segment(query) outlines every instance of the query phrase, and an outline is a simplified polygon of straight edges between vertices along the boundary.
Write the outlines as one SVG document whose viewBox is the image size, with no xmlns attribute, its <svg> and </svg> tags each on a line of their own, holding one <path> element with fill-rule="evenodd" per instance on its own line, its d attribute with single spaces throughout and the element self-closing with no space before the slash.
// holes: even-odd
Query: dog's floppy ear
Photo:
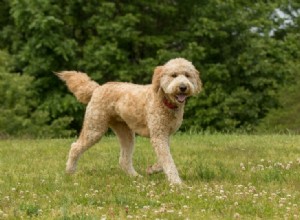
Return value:
<svg viewBox="0 0 300 220">
<path fill-rule="evenodd" d="M 201 92 L 202 88 L 202 83 L 200 79 L 200 74 L 196 69 L 195 73 L 196 77 L 196 94 L 199 94 Z"/>
<path fill-rule="evenodd" d="M 152 78 L 152 82 L 153 90 L 156 92 L 158 92 L 160 87 L 160 80 L 162 75 L 163 67 L 161 66 L 157 66 L 154 71 L 153 77 Z"/>
</svg>

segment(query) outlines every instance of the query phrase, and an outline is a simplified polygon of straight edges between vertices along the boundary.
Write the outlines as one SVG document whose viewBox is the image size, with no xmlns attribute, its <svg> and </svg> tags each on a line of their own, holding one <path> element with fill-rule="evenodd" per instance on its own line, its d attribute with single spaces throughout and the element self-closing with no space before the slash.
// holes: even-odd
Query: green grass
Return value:
<svg viewBox="0 0 300 220">
<path fill-rule="evenodd" d="M 172 153 L 180 174 L 185 184 L 181 187 L 176 187 L 168 184 L 163 173 L 147 177 L 145 171 L 146 167 L 155 162 L 155 156 L 148 139 L 137 138 L 134 159 L 136 169 L 144 178 L 131 178 L 125 175 L 118 166 L 118 159 L 119 147 L 115 137 L 105 137 L 102 141 L 85 153 L 79 161 L 77 174 L 69 176 L 64 173 L 66 158 L 72 140 L 0 140 L 0 219 L 19 219 L 23 218 L 46 219 L 188 219 L 300 219 L 300 136 L 276 135 L 257 136 L 253 135 L 175 135 L 171 140 Z"/>
</svg>

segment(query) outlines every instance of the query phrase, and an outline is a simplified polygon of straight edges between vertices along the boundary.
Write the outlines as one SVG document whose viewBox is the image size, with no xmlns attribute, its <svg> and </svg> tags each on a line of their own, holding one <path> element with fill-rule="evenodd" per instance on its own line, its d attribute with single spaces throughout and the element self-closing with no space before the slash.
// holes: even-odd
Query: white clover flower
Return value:
<svg viewBox="0 0 300 220">
<path fill-rule="evenodd" d="M 286 198 L 280 198 L 279 203 L 283 204 L 284 203 L 286 202 Z"/>
<path fill-rule="evenodd" d="M 233 219 L 240 219 L 240 214 L 239 213 L 235 213 L 233 217 L 235 218 Z"/>
</svg>

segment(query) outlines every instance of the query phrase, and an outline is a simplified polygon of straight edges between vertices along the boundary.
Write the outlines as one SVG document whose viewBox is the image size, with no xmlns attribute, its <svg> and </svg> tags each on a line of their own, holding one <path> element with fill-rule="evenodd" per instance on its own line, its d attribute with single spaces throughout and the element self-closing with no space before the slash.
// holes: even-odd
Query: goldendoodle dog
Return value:
<svg viewBox="0 0 300 220">
<path fill-rule="evenodd" d="M 130 83 L 114 82 L 110 82 L 100 85 L 91 79 L 84 73 L 73 71 L 64 71 L 57 74 L 66 84 L 69 89 L 81 103 L 87 104 L 83 126 L 78 140 L 72 144 L 66 166 L 66 170 L 69 174 L 75 172 L 77 162 L 81 154 L 98 142 L 108 129 L 111 128 L 117 136 L 119 140 L 121 149 L 119 163 L 122 169 L 128 174 L 134 176 L 140 175 L 133 168 L 132 157 L 134 146 L 135 134 L 147 137 L 149 137 L 158 159 L 154 165 L 147 168 L 147 173 L 152 174 L 163 170 L 171 184 L 180 184 L 181 180 L 170 152 L 169 140 L 170 136 L 179 128 L 182 122 L 185 102 L 188 97 L 199 93 L 202 87 L 201 81 L 199 77 L 199 73 L 195 68 L 192 63 L 182 58 L 177 58 L 169 61 L 162 66 L 155 67 L 151 85 L 138 85 Z"/>
</svg>

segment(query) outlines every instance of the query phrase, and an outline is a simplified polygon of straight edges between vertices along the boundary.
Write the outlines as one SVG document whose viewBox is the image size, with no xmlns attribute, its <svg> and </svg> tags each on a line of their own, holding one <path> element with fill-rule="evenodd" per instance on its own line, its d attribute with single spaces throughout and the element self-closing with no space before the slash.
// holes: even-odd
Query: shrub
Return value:
<svg viewBox="0 0 300 220">
<path fill-rule="evenodd" d="M 48 111 L 40 110 L 38 104 L 38 94 L 32 89 L 32 85 L 34 78 L 30 76 L 13 73 L 8 73 L 6 69 L 9 63 L 9 58 L 7 54 L 2 51 L 0 54 L 0 98 L 0 137 L 11 136 L 11 135 L 18 136 L 41 137 L 46 137 L 69 136 L 75 133 L 69 128 L 69 125 L 72 120 L 72 117 L 64 117 L 52 121 Z"/>
</svg>

